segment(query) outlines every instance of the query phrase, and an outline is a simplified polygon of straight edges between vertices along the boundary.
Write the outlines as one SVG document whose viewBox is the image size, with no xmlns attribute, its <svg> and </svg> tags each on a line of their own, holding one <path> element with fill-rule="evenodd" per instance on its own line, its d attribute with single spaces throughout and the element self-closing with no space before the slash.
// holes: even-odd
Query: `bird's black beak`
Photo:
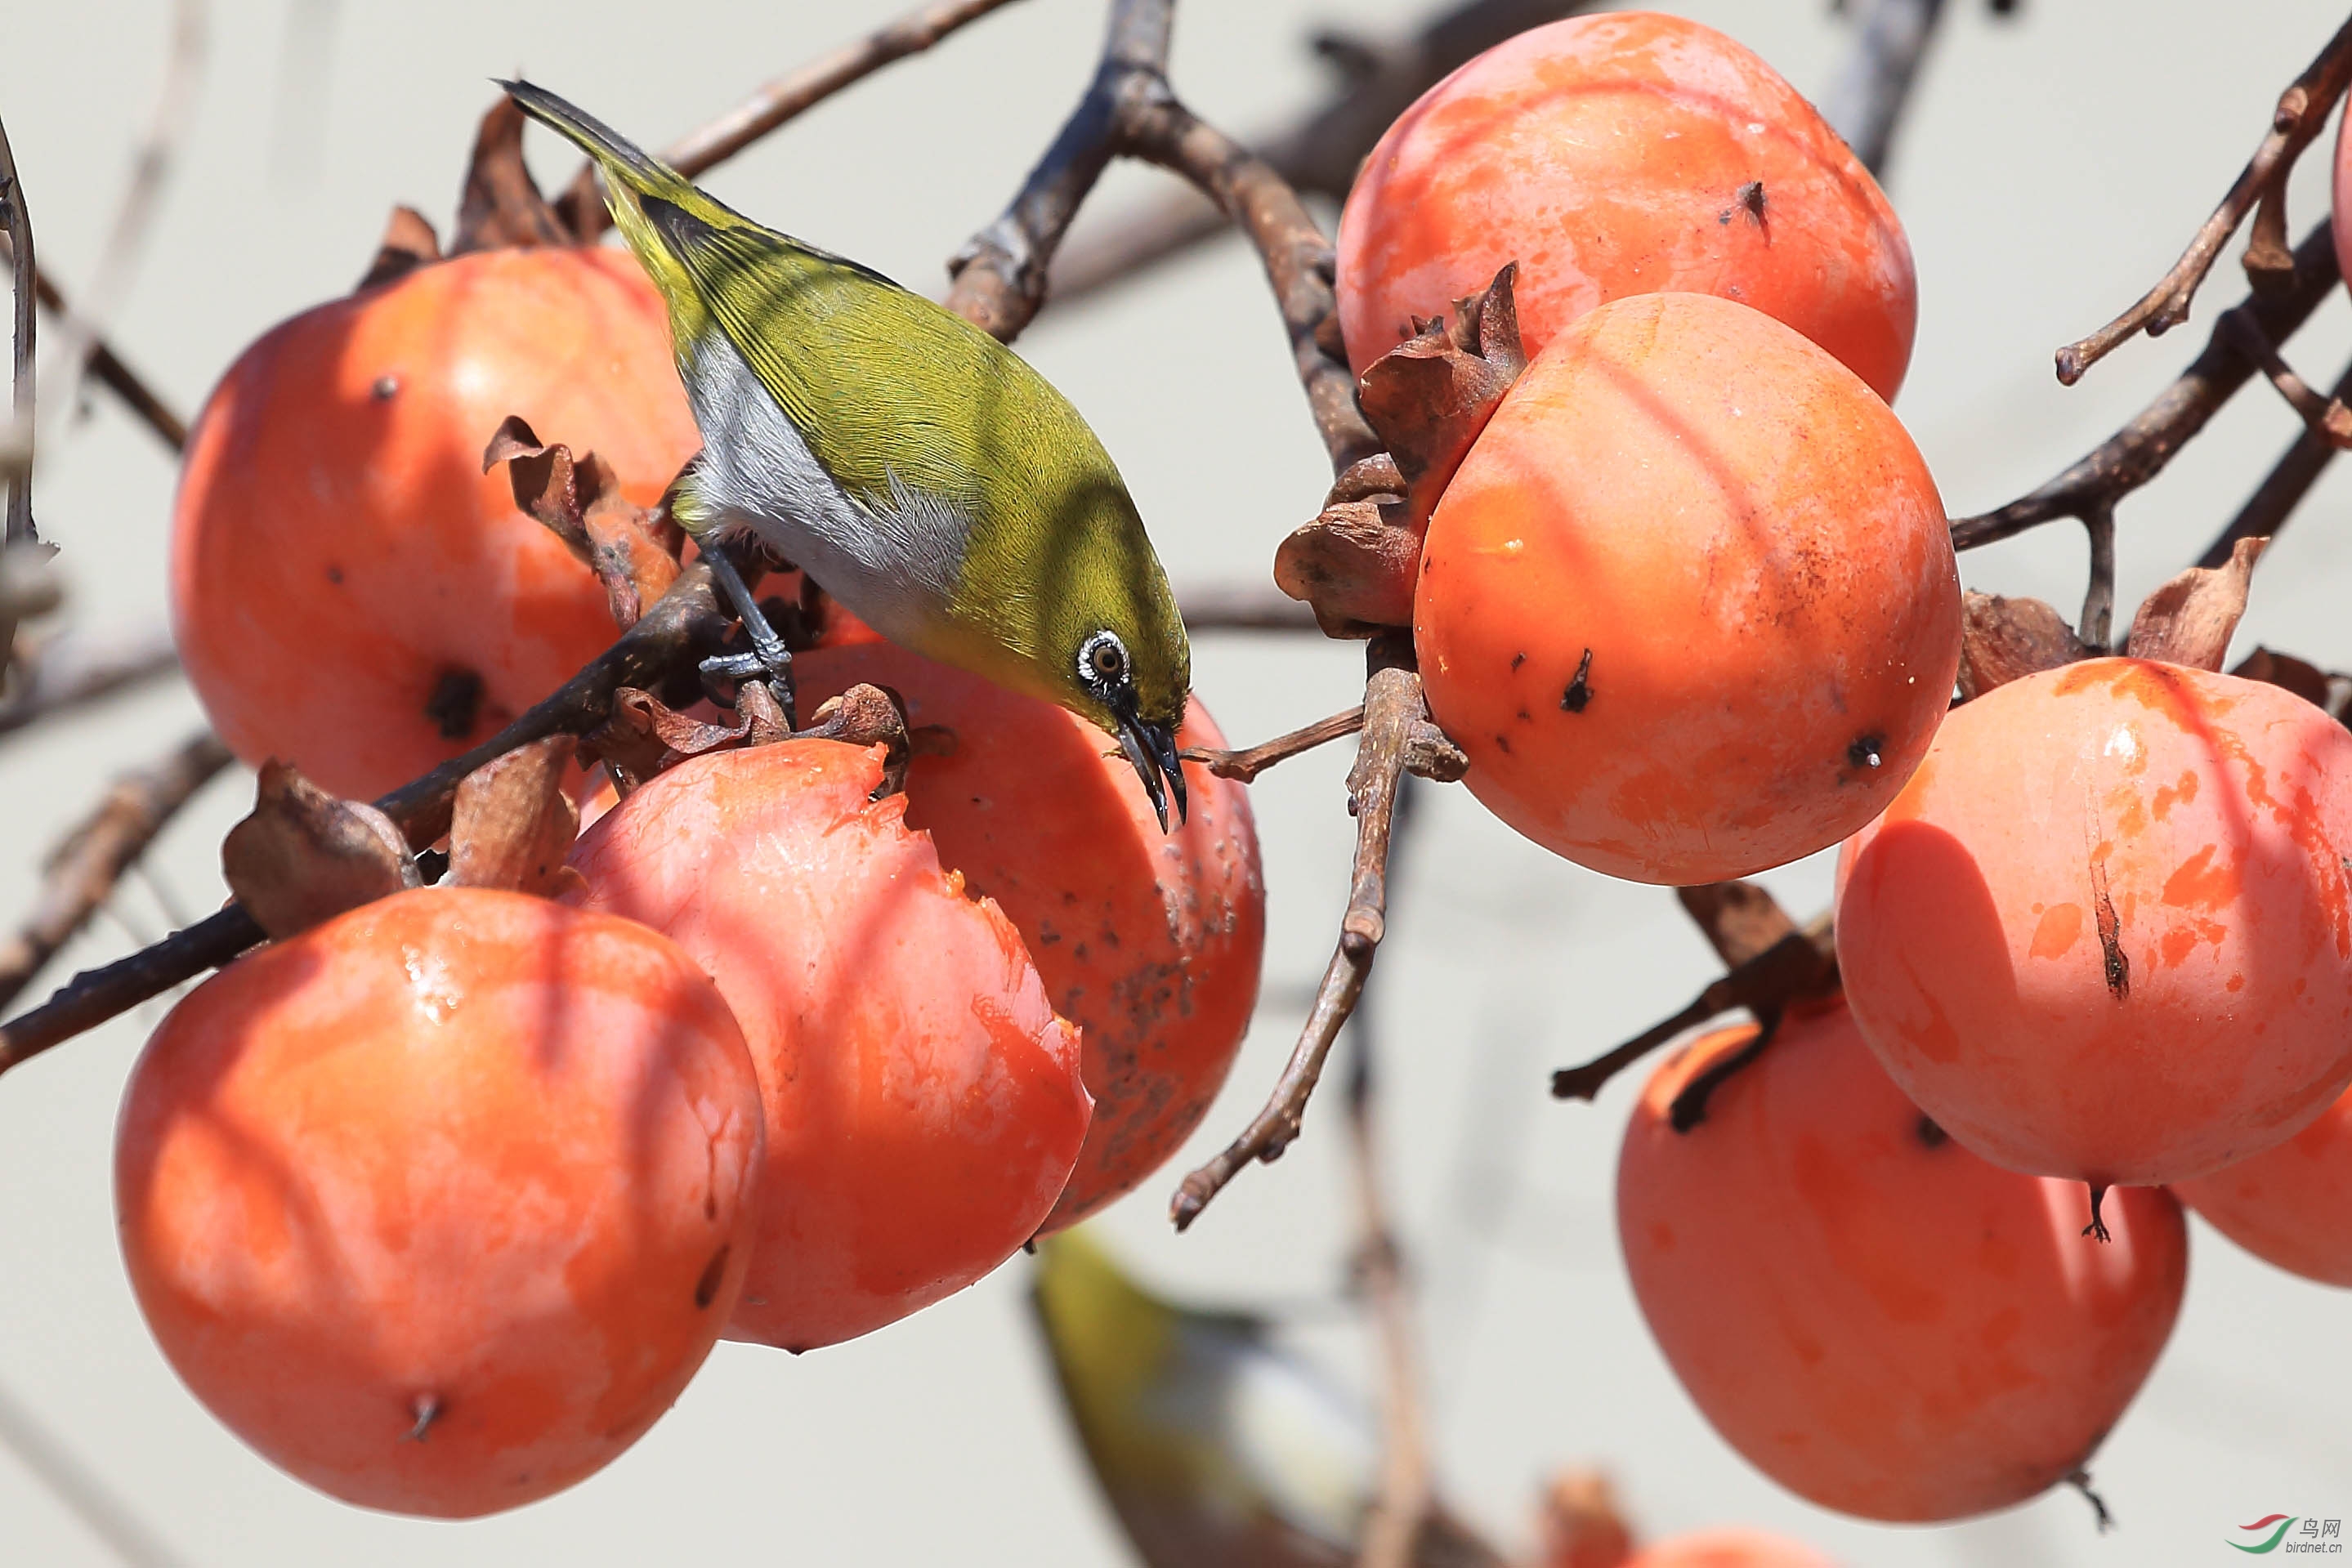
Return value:
<svg viewBox="0 0 2352 1568">
<path fill-rule="evenodd" d="M 1170 830 L 1168 801 L 1172 794 L 1178 823 L 1185 821 L 1187 811 L 1187 793 L 1172 731 L 1170 727 L 1139 718 L 1131 707 L 1124 706 L 1115 713 L 1121 748 L 1139 775 L 1164 832 Z"/>
</svg>

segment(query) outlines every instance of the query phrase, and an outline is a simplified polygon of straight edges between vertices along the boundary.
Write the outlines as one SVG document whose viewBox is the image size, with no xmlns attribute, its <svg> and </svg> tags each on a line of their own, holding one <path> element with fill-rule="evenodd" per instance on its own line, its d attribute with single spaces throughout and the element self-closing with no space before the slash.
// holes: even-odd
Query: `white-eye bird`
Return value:
<svg viewBox="0 0 2352 1568">
<path fill-rule="evenodd" d="M 1067 400 L 1010 350 L 952 312 L 866 268 L 747 220 L 562 98 L 522 81 L 499 83 L 525 112 L 574 141 L 599 167 L 614 222 L 667 303 L 678 370 L 706 445 L 673 491 L 672 514 L 698 539 L 745 531 L 773 548 L 884 636 L 915 651 L 1074 710 L 1117 737 L 1166 827 L 1170 795 L 1181 820 L 1186 794 L 1174 740 L 1189 688 L 1189 649 L 1181 616 L 1132 500 L 1103 445 Z M 783 673 L 789 658 L 719 551 L 713 568 L 752 635 L 755 655 L 732 661 L 727 674 Z"/>
<path fill-rule="evenodd" d="M 1355 1563 L 1375 1487 L 1379 1439 L 1363 1407 L 1272 1339 L 1263 1318 L 1181 1307 L 1142 1290 L 1080 1228 L 1040 1240 L 1033 1301 L 1082 1446 L 1125 1531 L 1150 1568 L 1346 1568 Z M 1414 1558 L 1417 1568 L 1499 1568 L 1496 1553 L 1441 1512 L 1423 1532 Z"/>
</svg>

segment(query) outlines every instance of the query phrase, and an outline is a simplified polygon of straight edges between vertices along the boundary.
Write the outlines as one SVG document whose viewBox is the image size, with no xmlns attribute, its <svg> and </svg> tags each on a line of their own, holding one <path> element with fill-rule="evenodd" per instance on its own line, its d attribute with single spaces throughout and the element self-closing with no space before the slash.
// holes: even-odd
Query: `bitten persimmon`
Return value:
<svg viewBox="0 0 2352 1568">
<path fill-rule="evenodd" d="M 602 456 L 634 503 L 652 505 L 700 442 L 674 369 L 665 307 L 633 260 L 611 249 L 542 247 L 483 251 L 426 267 L 284 321 L 247 349 L 211 395 L 192 434 L 174 511 L 169 578 L 175 637 L 194 688 L 224 740 L 247 762 L 285 758 L 333 794 L 372 799 L 477 743 L 561 684 L 617 635 L 602 586 L 553 534 L 517 509 L 505 470 L 482 473 L 481 453 L 502 417 L 520 414 L 548 438 Z"/>
<path fill-rule="evenodd" d="M 2352 1288 L 2352 1092 L 2346 1092 L 2318 1118 L 2285 1142 L 2207 1176 L 2172 1185 L 2173 1194 L 2237 1244 L 2276 1266 L 2318 1282 Z"/>
<path fill-rule="evenodd" d="M 1871 1519 L 1921 1521 L 1957 1519 L 2026 1500 L 2080 1468 L 2136 1394 L 2169 1334 L 2185 1285 L 2185 1231 L 2179 1206 L 2160 1189 L 2131 1188 L 2108 1196 L 2109 1246 L 2080 1236 L 2089 1208 L 2081 1186 L 2005 1171 L 1967 1152 L 1907 1102 L 1869 1052 L 1843 1008 L 1789 1018 L 1766 1052 L 1714 1090 L 1704 1119 L 1685 1134 L 1673 1130 L 1668 1113 L 1678 1092 L 1754 1038 L 1753 1027 L 1719 1030 L 1675 1053 L 1646 1084 L 1625 1136 L 1618 1170 L 1618 1229 L 1637 1301 L 1669 1364 L 1718 1434 L 1773 1479 L 1817 1503 Z"/>
<path fill-rule="evenodd" d="M 871 800 L 882 779 L 881 752 L 828 741 L 802 740 L 693 758 L 640 787 L 579 839 L 570 858 L 587 881 L 581 906 L 641 920 L 676 939 L 709 973 L 740 1019 L 759 1073 L 768 1121 L 761 1217 L 745 1291 L 727 1334 L 801 1351 L 862 1334 L 965 1287 L 993 1269 L 1034 1235 L 1069 1176 L 1088 1126 L 1076 1029 L 1058 1018 L 1017 932 L 992 903 L 970 898 L 926 835 L 907 829 L 905 795 Z"/>
<path fill-rule="evenodd" d="M 1741 1528 L 1721 1528 L 1687 1533 L 1647 1545 L 1625 1562 L 1622 1568 L 1838 1568 L 1833 1560 L 1811 1546 L 1756 1530 Z"/>
<path fill-rule="evenodd" d="M 1961 598 L 1943 508 L 1925 464 L 1895 415 L 1853 374 L 1788 328 L 1752 309 L 1705 295 L 1659 294 L 1620 300 L 1582 317 L 1527 368 L 1487 423 L 1441 497 L 1428 528 L 1415 600 L 1415 634 L 1428 700 L 1439 723 L 1470 757 L 1469 789 L 1514 829 L 1579 863 L 1632 880 L 1691 884 L 1744 875 L 1827 847 L 1870 821 L 1909 777 L 1948 704 L 1958 660 Z"/>
<path fill-rule="evenodd" d="M 2096 659 L 2012 680 L 1953 712 L 1913 779 L 1881 819 L 1851 840 L 1841 858 L 1836 939 L 1847 995 L 1864 1036 L 1906 1094 L 1978 1154 L 2011 1168 L 2105 1184 L 2161 1184 L 2199 1176 L 2285 1140 L 2319 1115 L 2352 1079 L 2352 735 L 2303 698 L 2268 684 L 2144 660 Z"/>
<path fill-rule="evenodd" d="M 669 1406 L 709 1351 L 735 1302 L 751 1250 L 762 1128 L 758 1085 L 741 1033 L 713 985 L 676 946 L 640 925 L 514 894 L 433 888 L 382 899 L 238 960 L 183 1000 L 158 1029 L 131 1075 L 117 1135 L 116 1189 L 121 1246 L 138 1301 L 167 1359 L 204 1404 L 250 1446 L 302 1480 L 349 1502 L 405 1512 L 462 1518 L 520 1505 L 574 1483 L 622 1453 Z"/>
<path fill-rule="evenodd" d="M 1724 35 L 1684 18 L 1634 12 L 1570 18 L 1533 28 L 1485 52 L 1432 88 L 1390 128 L 1367 159 L 1345 205 L 1339 239 L 1338 298 L 1346 343 L 1357 373 L 1409 335 L 1412 318 L 1439 316 L 1516 259 L 1517 323 L 1530 357 L 1588 310 L 1627 295 L 1678 290 L 1718 295 L 1770 314 L 1834 355 L 1889 402 L 1905 378 L 1916 320 L 1913 260 L 1898 220 L 1871 175 L 1808 102 L 1762 59 Z"/>
<path fill-rule="evenodd" d="M 992 899 L 1024 937 L 1057 1013 L 1081 1028 L 1083 1074 L 1095 1106 L 1084 1149 L 1044 1229 L 1059 1230 L 1134 1187 L 1167 1159 L 1201 1120 L 1224 1081 L 1255 1009 L 1265 941 L 1264 884 L 1246 786 L 1187 764 L 1189 816 L 1174 832 L 1163 832 L 1131 767 L 1100 729 L 1060 708 L 885 643 L 806 653 L 794 663 L 804 709 L 862 681 L 891 688 L 904 698 L 911 724 L 944 726 L 954 737 L 951 752 L 917 754 L 907 771 L 907 824 L 931 834 L 942 863 L 963 875 L 971 891 Z M 1195 696 L 1179 744 L 1223 747 L 1224 740 Z"/>
</svg>

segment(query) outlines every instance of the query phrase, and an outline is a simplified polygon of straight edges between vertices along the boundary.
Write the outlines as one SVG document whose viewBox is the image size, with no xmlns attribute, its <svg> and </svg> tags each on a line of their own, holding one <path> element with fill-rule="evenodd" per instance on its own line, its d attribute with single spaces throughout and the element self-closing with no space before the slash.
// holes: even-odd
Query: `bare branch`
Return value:
<svg viewBox="0 0 2352 1568">
<path fill-rule="evenodd" d="M 1909 98 L 1921 62 L 1942 11 L 1943 0 L 1871 0 L 1854 24 L 1855 34 L 1848 55 L 1822 105 L 1823 114 L 1873 175 L 1883 177 L 1897 124 Z"/>
<path fill-rule="evenodd" d="M 5 518 L 0 518 L 0 547 L 38 541 L 31 507 L 35 434 L 36 382 L 35 360 L 37 332 L 34 243 L 29 212 L 4 124 L 0 126 L 0 227 L 5 227 L 10 245 L 13 299 L 13 369 L 9 426 L 0 433 L 0 476 L 5 478 Z"/>
<path fill-rule="evenodd" d="M 2229 561 L 2239 539 L 2275 537 L 2341 448 L 2323 432 L 2306 427 L 2281 456 L 2261 484 L 2196 563 L 2202 567 L 2217 568 Z M 2330 402 L 2341 406 L 2352 394 L 2352 364 L 2348 364 L 2330 392 Z"/>
<path fill-rule="evenodd" d="M 1311 632 L 1319 630 L 1308 607 L 1278 592 L 1259 589 L 1192 590 L 1179 595 L 1180 607 L 1187 631 L 1197 635 L 1203 632 Z"/>
<path fill-rule="evenodd" d="M 2286 179 L 2299 155 L 2321 130 L 2352 78 L 2352 20 L 2347 20 L 2276 103 L 2271 127 L 2234 183 L 2177 263 L 2139 301 L 2099 330 L 2056 351 L 2057 376 L 2070 386 L 2100 359 L 2142 330 L 2155 337 L 2187 320 L 2193 298 L 2229 239 L 2260 203 L 2265 210 L 2245 259 L 2259 296 L 2287 287 L 2288 258 L 2284 252 L 2284 192 Z M 2293 271 L 2303 271 L 2298 256 Z"/>
<path fill-rule="evenodd" d="M 119 777 L 90 814 L 76 825 L 48 858 L 41 890 L 16 936 L 0 941 L 0 1009 L 7 1006 L 109 898 L 121 877 L 184 804 L 233 760 L 226 747 L 207 730 L 184 739 L 159 762 Z"/>
<path fill-rule="evenodd" d="M 87 375 L 120 398 L 129 410 L 175 452 L 184 449 L 188 433 L 186 422 L 122 360 L 91 324 L 82 320 L 48 273 L 36 269 L 34 279 L 36 298 L 40 308 L 74 330 L 76 323 L 89 346 L 86 362 Z M 0 260 L 13 264 L 13 247 L 5 233 L 0 233 Z"/>
<path fill-rule="evenodd" d="M 1010 4 L 1013 0 L 947 0 L 918 8 L 866 37 L 761 87 L 740 104 L 671 144 L 661 156 L 688 179 L 695 178 L 829 98 L 891 63 L 926 50 L 953 32 Z M 561 204 L 583 242 L 594 239 L 610 220 L 594 191 L 593 169 L 583 166 Z"/>
<path fill-rule="evenodd" d="M 1277 1158 L 1300 1132 L 1303 1116 L 1334 1040 L 1354 1009 L 1385 929 L 1387 862 L 1399 782 L 1406 769 L 1408 743 L 1414 723 L 1426 719 L 1426 708 L 1408 636 L 1388 632 L 1370 642 L 1363 736 L 1349 780 L 1350 806 L 1359 829 L 1349 900 L 1338 947 L 1318 988 L 1298 1041 L 1265 1106 L 1228 1147 L 1185 1177 L 1171 1204 L 1171 1218 L 1181 1231 L 1245 1165 Z"/>
<path fill-rule="evenodd" d="M 68 630 L 34 643 L 21 637 L 14 665 L 16 685 L 0 706 L 0 737 L 79 706 L 173 674 L 179 669 L 179 657 L 164 624 L 152 619 L 131 627 L 117 627 L 100 632 Z"/>
<path fill-rule="evenodd" d="M 1954 521 L 1951 530 L 1955 549 L 1969 549 L 2003 539 L 2058 517 L 2088 520 L 2156 477 L 2174 455 L 2253 374 L 2258 368 L 2231 340 L 2231 329 L 2218 324 L 2203 350 L 2153 402 L 2105 442 L 2038 489 L 1990 513 Z M 2329 224 L 2323 221 L 2295 247 L 2291 284 L 2276 293 L 2253 295 L 2237 306 L 2271 343 L 2284 342 L 2341 281 Z"/>
<path fill-rule="evenodd" d="M 1181 754 L 1183 759 L 1202 763 L 1218 777 L 1236 779 L 1247 785 L 1272 765 L 1362 729 L 1366 709 L 1360 706 L 1248 748 L 1234 750 L 1198 747 L 1187 748 Z"/>
</svg>

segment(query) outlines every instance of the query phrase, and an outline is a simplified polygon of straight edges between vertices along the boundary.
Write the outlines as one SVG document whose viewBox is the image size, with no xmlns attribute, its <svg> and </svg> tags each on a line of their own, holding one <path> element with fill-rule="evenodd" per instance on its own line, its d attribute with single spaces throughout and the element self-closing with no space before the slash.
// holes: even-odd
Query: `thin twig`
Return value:
<svg viewBox="0 0 2352 1568">
<path fill-rule="evenodd" d="M 205 0 L 177 0 L 163 82 L 148 128 L 134 151 L 132 170 L 96 267 L 89 275 L 79 312 L 62 319 L 58 358 L 63 383 L 51 393 L 52 421 L 68 418 L 79 405 L 81 384 L 108 321 L 136 275 L 178 148 L 192 120 L 207 54 L 207 19 Z"/>
<path fill-rule="evenodd" d="M 1314 632 L 1319 631 L 1310 608 L 1272 589 L 1191 590 L 1179 595 L 1180 607 L 1187 631 L 1196 634 L 1206 632 Z"/>
<path fill-rule="evenodd" d="M 1474 57 L 1521 32 L 1591 7 L 1596 0 L 1470 0 L 1432 19 L 1413 36 L 1377 40 L 1328 32 L 1316 36 L 1314 47 L 1336 67 L 1339 80 L 1330 96 L 1284 131 L 1250 143 L 1284 180 L 1301 193 L 1339 201 L 1347 194 L 1360 162 L 1389 126 L 1424 91 Z M 1224 231 L 1227 224 L 1213 204 L 1191 193 L 1171 193 L 1098 227 L 1076 232 L 1051 267 L 1050 296 L 1065 302 L 1136 277 L 1160 262 Z"/>
<path fill-rule="evenodd" d="M 1943 0 L 1871 0 L 1854 23 L 1854 37 L 1845 60 L 1821 105 L 1825 119 L 1845 140 L 1860 162 L 1874 175 L 1883 177 L 1895 131 L 1943 5 Z"/>
<path fill-rule="evenodd" d="M 1385 632 L 1369 644 L 1364 729 L 1347 786 L 1358 831 L 1349 899 L 1337 949 L 1327 969 L 1297 1045 L 1265 1106 L 1232 1145 L 1186 1176 L 1171 1203 L 1171 1217 L 1180 1230 L 1188 1228 L 1210 1201 L 1249 1163 L 1277 1158 L 1300 1132 L 1303 1116 L 1332 1044 L 1356 1006 L 1385 927 L 1387 870 L 1393 810 L 1413 724 L 1427 714 L 1409 637 Z"/>
<path fill-rule="evenodd" d="M 929 48 L 949 35 L 1013 2 L 1010 0 L 948 0 L 914 10 L 866 36 L 759 89 L 747 100 L 671 144 L 662 154 L 666 162 L 690 179 L 702 173 L 820 103 L 888 64 Z M 567 192 L 565 202 L 574 228 L 583 241 L 593 240 L 610 221 L 604 205 L 593 194 L 592 170 L 584 166 Z"/>
<path fill-rule="evenodd" d="M 2225 313 L 2219 324 L 2228 331 L 2231 343 L 2255 363 L 2280 395 L 2305 423 L 2309 431 L 2340 447 L 2352 444 L 2352 413 L 2340 402 L 2322 395 L 2292 369 L 2277 346 L 2270 341 L 2247 312 L 2234 310 Z"/>
<path fill-rule="evenodd" d="M 116 627 L 99 632 L 68 630 L 32 643 L 22 638 L 13 665 L 16 682 L 6 701 L 0 703 L 0 737 L 109 695 L 171 675 L 180 668 L 179 657 L 165 626 L 152 618 L 132 627 Z"/>
<path fill-rule="evenodd" d="M 2274 465 L 2264 479 L 2196 563 L 2201 567 L 2216 570 L 2229 561 L 2240 538 L 2275 538 L 2341 448 L 2323 433 L 2305 426 Z M 2347 364 L 2330 392 L 2330 402 L 2340 405 L 2352 397 L 2352 364 Z"/>
<path fill-rule="evenodd" d="M 50 1434 L 43 1424 L 12 1395 L 0 1388 L 0 1442 L 129 1568 L 177 1568 L 184 1561 L 141 1521 L 123 1500 L 110 1493 L 99 1472 L 80 1461 Z"/>
<path fill-rule="evenodd" d="M 2279 96 L 2268 131 L 2230 190 L 2176 264 L 2136 304 L 2099 330 L 2056 351 L 2057 374 L 2069 386 L 2107 353 L 2142 330 L 2155 337 L 2187 320 L 2195 294 L 2228 241 L 2259 203 L 2263 210 L 2245 260 L 2261 293 L 2263 277 L 2279 277 L 2285 272 L 2284 198 L 2286 179 L 2299 155 L 2321 130 L 2352 77 L 2352 20 L 2347 20 L 2296 80 Z"/>
<path fill-rule="evenodd" d="M 2231 340 L 2231 329 L 2218 324 L 2198 358 L 2135 418 L 2086 455 L 2031 493 L 1989 514 L 1956 520 L 1950 528 L 1955 548 L 1964 550 L 1997 542 L 2058 517 L 2085 520 L 2152 480 L 2179 450 L 2255 372 L 2257 367 Z M 2278 293 L 2253 295 L 2232 309 L 2245 312 L 2269 342 L 2283 343 L 2337 287 L 2340 277 L 2329 224 L 2322 222 L 2295 247 L 2291 285 Z"/>
<path fill-rule="evenodd" d="M 5 1008 L 111 895 L 121 878 L 183 806 L 233 759 L 227 748 L 207 730 L 184 740 L 158 762 L 119 777 L 92 812 L 74 827 L 47 861 L 41 891 L 16 936 L 0 940 L 0 1008 Z"/>
<path fill-rule="evenodd" d="M 0 125 L 0 222 L 10 242 L 13 315 L 13 368 L 9 425 L 0 433 L 0 476 L 5 479 L 5 519 L 0 521 L 0 548 L 38 541 L 31 504 L 35 443 L 37 310 L 34 282 L 36 256 L 31 220 L 4 123 Z"/>
<path fill-rule="evenodd" d="M 1235 779 L 1247 785 L 1272 765 L 1361 730 L 1366 710 L 1360 706 L 1252 747 L 1234 750 L 1202 747 L 1185 748 L 1182 759 L 1202 763 L 1218 777 Z"/>
<path fill-rule="evenodd" d="M 185 420 L 119 356 L 118 352 L 86 321 L 79 328 L 89 347 L 86 361 L 87 375 L 118 396 L 129 410 L 175 452 L 184 449 L 188 433 Z M 36 269 L 34 281 L 37 304 L 62 323 L 71 327 L 81 319 L 47 272 Z M 0 260 L 13 261 L 13 249 L 5 234 L 0 234 Z"/>
<path fill-rule="evenodd" d="M 467 774 L 499 756 L 554 734 L 583 734 L 606 721 L 614 694 L 623 685 L 655 688 L 719 644 L 730 622 L 718 606 L 708 565 L 698 561 L 687 569 L 630 630 L 555 693 L 524 713 L 492 738 L 373 802 L 399 826 L 413 847 L 429 846 L 447 831 L 455 787 Z M 114 964 L 77 976 L 42 1005 L 0 1026 L 0 1072 L 231 959 L 263 938 L 260 928 L 241 906 L 235 904 Z"/>
</svg>

